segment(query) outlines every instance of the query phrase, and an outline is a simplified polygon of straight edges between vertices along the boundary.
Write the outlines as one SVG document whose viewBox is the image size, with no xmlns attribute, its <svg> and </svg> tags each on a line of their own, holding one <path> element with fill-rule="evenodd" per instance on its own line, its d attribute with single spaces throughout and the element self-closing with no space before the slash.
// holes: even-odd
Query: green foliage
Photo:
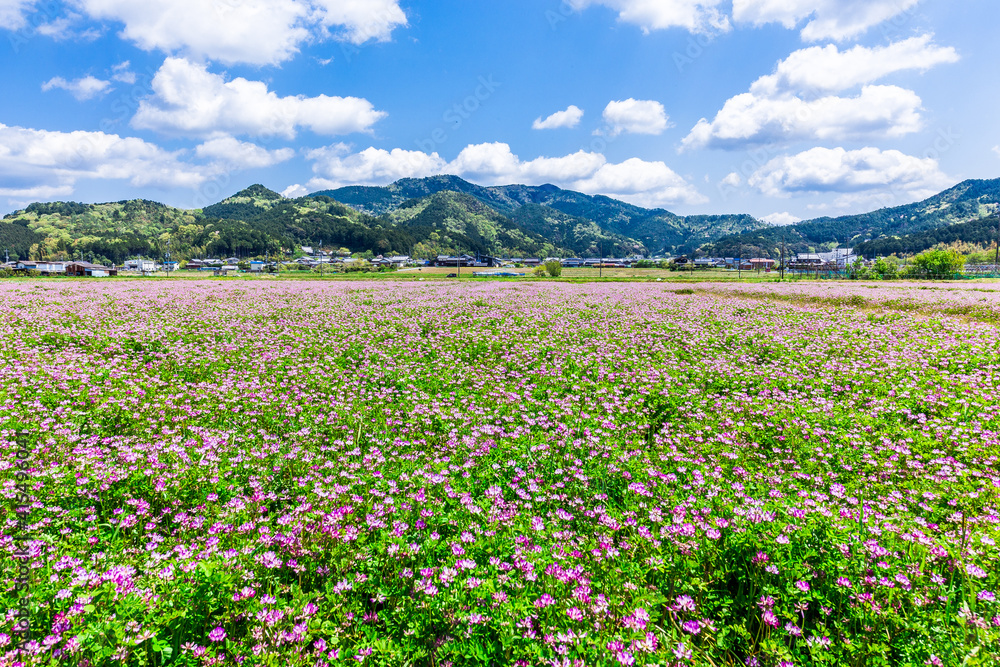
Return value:
<svg viewBox="0 0 1000 667">
<path fill-rule="evenodd" d="M 1000 222 L 996 216 L 943 227 L 914 234 L 877 239 L 859 244 L 855 249 L 858 254 L 867 257 L 910 254 L 924 251 L 940 245 L 958 243 L 988 245 L 995 243 L 1000 236 L 998 229 Z"/>
<path fill-rule="evenodd" d="M 1000 201 L 1000 179 L 992 180 L 969 180 L 924 201 L 892 208 L 884 208 L 870 213 L 834 218 L 825 217 L 784 227 L 773 227 L 723 238 L 704 246 L 705 251 L 717 256 L 740 257 L 740 247 L 744 248 L 742 256 L 750 256 L 746 248 L 752 245 L 754 256 L 779 258 L 783 238 L 788 254 L 811 252 L 815 247 L 836 245 L 853 247 L 864 256 L 910 252 L 932 247 L 942 242 L 951 242 L 948 230 L 951 226 L 977 222 L 989 216 Z M 969 242 L 983 243 L 982 236 L 991 224 L 995 234 L 996 221 L 960 229 L 953 236 Z M 897 242 L 891 238 L 878 237 L 904 236 L 907 240 Z"/>
<path fill-rule="evenodd" d="M 553 260 L 544 262 L 544 267 L 548 274 L 552 277 L 560 277 L 562 273 L 562 264 L 558 261 Z"/>
<path fill-rule="evenodd" d="M 937 249 L 927 251 L 914 257 L 911 263 L 904 272 L 904 277 L 913 278 L 951 278 L 964 267 L 966 258 L 954 250 Z"/>
</svg>

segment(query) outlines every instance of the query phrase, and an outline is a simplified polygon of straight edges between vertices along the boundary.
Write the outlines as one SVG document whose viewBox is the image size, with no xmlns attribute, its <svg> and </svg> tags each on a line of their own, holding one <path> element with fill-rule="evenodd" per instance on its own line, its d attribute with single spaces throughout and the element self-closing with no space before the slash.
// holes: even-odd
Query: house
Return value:
<svg viewBox="0 0 1000 667">
<path fill-rule="evenodd" d="M 151 259 L 130 259 L 125 261 L 122 268 L 128 271 L 137 271 L 146 273 L 155 271 L 157 267 L 155 261 Z"/>
<path fill-rule="evenodd" d="M 75 276 L 80 277 L 84 276 L 91 277 L 97 277 L 118 276 L 117 269 L 107 267 L 102 265 L 98 265 L 87 262 L 80 261 L 68 264 L 65 271 L 67 276 Z"/>
<path fill-rule="evenodd" d="M 38 271 L 42 276 L 65 275 L 66 267 L 66 262 L 42 261 L 18 261 L 13 268 L 17 271 L 25 272 L 33 270 Z"/>
<path fill-rule="evenodd" d="M 792 263 L 796 265 L 809 266 L 821 265 L 824 264 L 824 260 L 817 254 L 798 254 Z"/>
<path fill-rule="evenodd" d="M 765 269 L 771 269 L 777 264 L 776 260 L 763 258 L 751 258 L 748 263 L 756 270 Z"/>
<path fill-rule="evenodd" d="M 264 271 L 265 267 L 265 262 L 257 260 L 259 261 L 250 261 L 249 266 L 250 272 L 255 273 L 259 273 Z"/>
<path fill-rule="evenodd" d="M 176 271 L 179 267 L 179 263 L 175 261 L 166 261 L 163 265 L 164 270 L 168 272 Z"/>
</svg>

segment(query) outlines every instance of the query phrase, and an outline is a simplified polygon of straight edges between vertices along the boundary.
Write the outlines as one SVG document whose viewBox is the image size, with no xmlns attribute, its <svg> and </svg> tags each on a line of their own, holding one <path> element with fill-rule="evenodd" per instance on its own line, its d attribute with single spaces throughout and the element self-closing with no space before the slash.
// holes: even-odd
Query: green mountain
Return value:
<svg viewBox="0 0 1000 667">
<path fill-rule="evenodd" d="M 990 180 L 969 180 L 924 201 L 902 206 L 881 209 L 871 213 L 833 218 L 827 217 L 802 222 L 784 227 L 774 227 L 725 237 L 706 244 L 702 249 L 707 253 L 718 256 L 747 256 L 778 257 L 783 239 L 787 252 L 807 252 L 830 249 L 834 247 L 858 247 L 866 242 L 907 236 L 980 220 L 995 213 L 1000 207 L 1000 179 Z"/>
<path fill-rule="evenodd" d="M 992 237 L 988 217 L 1000 209 L 1000 181 L 968 181 L 922 202 L 853 216 L 817 219 L 786 227 L 771 227 L 747 215 L 679 216 L 661 209 L 647 209 L 606 197 L 585 195 L 551 186 L 481 187 L 449 175 L 423 179 L 405 179 L 384 187 L 352 187 L 290 200 L 261 185 L 252 186 L 218 203 L 199 210 L 183 210 L 146 200 L 91 204 L 73 202 L 35 203 L 0 220 L 0 252 L 8 250 L 13 258 L 85 259 L 118 264 L 134 256 L 186 258 L 213 256 L 275 256 L 307 244 L 377 254 L 406 254 L 422 257 L 466 252 L 505 256 L 539 257 L 687 253 L 699 247 L 713 255 L 778 257 L 783 240 L 788 253 L 816 251 L 851 245 L 868 254 L 915 252 L 943 242 L 987 243 Z"/>
<path fill-rule="evenodd" d="M 280 194 L 258 184 L 253 185 L 230 197 L 216 204 L 204 208 L 203 212 L 205 216 L 214 218 L 227 219 L 250 220 L 265 212 L 284 200 Z"/>
<path fill-rule="evenodd" d="M 467 194 L 516 221 L 523 220 L 546 237 L 564 243 L 582 253 L 591 246 L 582 240 L 570 244 L 565 234 L 566 220 L 557 214 L 593 222 L 601 231 L 594 231 L 591 240 L 601 244 L 606 240 L 622 250 L 632 248 L 654 254 L 689 252 L 704 243 L 730 234 L 765 228 L 766 224 L 747 215 L 682 217 L 661 209 L 647 209 L 603 196 L 593 196 L 561 189 L 553 185 L 533 186 L 514 185 L 487 187 L 475 185 L 454 176 L 437 176 L 421 179 L 403 179 L 384 187 L 350 187 L 319 192 L 314 195 L 328 196 L 361 211 L 374 215 L 390 214 L 408 201 L 447 191 Z M 526 214 L 518 214 L 521 208 L 533 206 L 544 207 L 552 211 L 532 209 Z M 537 226 L 540 220 L 551 220 L 552 230 Z"/>
</svg>

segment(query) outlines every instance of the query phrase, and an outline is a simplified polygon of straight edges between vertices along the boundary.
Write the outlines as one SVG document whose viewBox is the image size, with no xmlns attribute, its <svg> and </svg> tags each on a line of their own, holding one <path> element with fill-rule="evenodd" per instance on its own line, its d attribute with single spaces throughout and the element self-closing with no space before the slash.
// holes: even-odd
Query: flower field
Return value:
<svg viewBox="0 0 1000 667">
<path fill-rule="evenodd" d="M 454 665 L 709 665 L 996 665 L 1000 660 L 1000 333 L 994 324 L 945 315 L 852 308 L 850 303 L 747 300 L 731 288 L 683 290 L 666 284 L 123 282 L 0 285 L 0 479 L 3 485 L 0 665 Z M 995 293 L 934 292 L 942 300 L 1000 312 Z M 27 609 L 32 640 L 20 646 L 17 609 Z M 18 449 L 27 451 L 26 476 L 17 474 Z"/>
</svg>

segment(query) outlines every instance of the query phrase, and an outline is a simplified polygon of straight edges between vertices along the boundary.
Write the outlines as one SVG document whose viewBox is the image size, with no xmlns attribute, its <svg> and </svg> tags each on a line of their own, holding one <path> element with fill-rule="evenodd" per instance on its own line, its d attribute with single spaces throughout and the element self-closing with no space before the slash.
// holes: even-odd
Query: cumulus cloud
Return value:
<svg viewBox="0 0 1000 667">
<path fill-rule="evenodd" d="M 274 64 L 287 60 L 297 53 L 302 43 L 333 33 L 336 37 L 358 44 L 371 40 L 387 40 L 395 28 L 407 25 L 406 15 L 395 0 L 77 0 L 77 4 L 93 18 L 123 23 L 121 35 L 143 49 L 217 60 L 227 63 Z"/>
<path fill-rule="evenodd" d="M 740 174 L 735 172 L 731 172 L 725 177 L 720 181 L 720 185 L 728 186 L 733 188 L 740 187 L 743 183 L 743 179 Z"/>
<path fill-rule="evenodd" d="M 284 189 L 281 193 L 282 197 L 293 199 L 305 196 L 310 192 L 307 188 L 300 184 L 293 184 Z"/>
<path fill-rule="evenodd" d="M 290 139 L 295 138 L 298 128 L 306 128 L 323 135 L 336 135 L 368 131 L 374 123 L 386 116 L 385 112 L 377 111 L 369 101 L 356 97 L 300 96 L 279 97 L 262 82 L 238 78 L 226 82 L 224 77 L 209 72 L 206 66 L 193 63 L 183 58 L 168 58 L 154 77 L 152 83 L 154 95 L 142 101 L 132 121 L 133 127 L 165 133 L 192 136 L 210 136 L 216 133 L 236 135 L 278 136 Z"/>
<path fill-rule="evenodd" d="M 929 34 L 880 47 L 855 47 L 843 52 L 833 45 L 803 49 L 792 53 L 777 65 L 774 72 L 755 81 L 748 92 L 729 99 L 712 121 L 702 118 L 682 142 L 682 148 L 709 148 L 739 149 L 750 145 L 799 140 L 899 137 L 920 130 L 922 126 L 921 100 L 913 91 L 890 85 L 873 85 L 875 81 L 894 73 L 910 70 L 925 71 L 937 65 L 956 62 L 960 58 L 954 49 L 937 46 Z M 852 96 L 841 94 L 860 86 L 860 93 Z"/>
<path fill-rule="evenodd" d="M 767 196 L 786 197 L 801 194 L 836 193 L 852 195 L 881 191 L 912 200 L 923 198 L 941 190 L 951 184 L 951 180 L 941 171 L 937 160 L 930 158 L 919 158 L 894 150 L 883 151 L 872 146 L 857 150 L 815 148 L 795 155 L 781 156 L 770 161 L 753 174 L 747 182 Z"/>
<path fill-rule="evenodd" d="M 110 90 L 111 84 L 109 81 L 98 79 L 90 75 L 79 79 L 69 80 L 57 76 L 42 84 L 41 90 L 45 91 L 49 91 L 53 89 L 61 89 L 67 91 L 75 98 L 80 101 L 85 101 L 104 94 Z"/>
<path fill-rule="evenodd" d="M 112 67 L 112 79 L 116 81 L 131 85 L 137 81 L 137 76 L 131 69 L 131 62 L 127 60 Z"/>
<path fill-rule="evenodd" d="M 671 125 L 663 105 L 656 101 L 637 100 L 631 98 L 621 101 L 613 101 L 608 104 L 603 113 L 603 117 L 608 127 L 608 132 L 612 137 L 623 133 L 657 135 L 661 134 Z"/>
<path fill-rule="evenodd" d="M 488 143 L 466 146 L 452 162 L 447 162 L 437 154 L 397 149 L 390 151 L 372 148 L 352 154 L 348 147 L 342 144 L 310 152 L 307 156 L 312 161 L 316 177 L 307 185 L 314 190 L 340 187 L 353 184 L 382 185 L 405 177 L 424 177 L 442 173 L 453 174 L 484 185 L 496 185 L 518 183 L 537 185 L 549 183 L 592 194 L 604 194 L 645 206 L 661 206 L 703 203 L 707 200 L 691 185 L 662 162 L 649 162 L 633 158 L 619 164 L 609 164 L 603 155 L 582 151 L 562 157 L 540 157 L 529 161 L 522 160 L 504 143 Z"/>
<path fill-rule="evenodd" d="M 758 95 L 772 95 L 784 92 L 814 91 L 835 93 L 871 83 L 897 72 L 912 70 L 924 72 L 939 64 L 952 64 L 958 62 L 959 56 L 954 48 L 935 45 L 932 35 L 923 35 L 880 47 L 871 48 L 859 46 L 841 52 L 836 45 L 808 48 L 796 51 L 777 65 L 774 73 L 760 78 L 751 87 L 751 92 Z"/>
<path fill-rule="evenodd" d="M 17 30 L 23 28 L 26 24 L 26 13 L 31 10 L 35 4 L 35 0 L 0 0 L 0 26 L 10 29 Z"/>
<path fill-rule="evenodd" d="M 914 92 L 894 86 L 866 86 L 857 97 L 828 96 L 808 101 L 795 96 L 759 97 L 750 92 L 729 99 L 712 122 L 702 118 L 682 142 L 682 148 L 719 148 L 733 150 L 751 145 L 810 139 L 820 140 L 877 137 L 897 137 L 918 131 L 922 127 L 921 100 Z"/>
<path fill-rule="evenodd" d="M 858 36 L 872 27 L 910 11 L 918 4 L 919 0 L 733 0 L 733 17 L 734 21 L 762 25 L 769 23 L 778 23 L 789 29 L 795 28 L 803 19 L 810 19 L 801 31 L 802 39 L 809 41 L 829 39 L 840 41 Z"/>
<path fill-rule="evenodd" d="M 417 178 L 443 173 L 446 163 L 437 153 L 428 154 L 418 151 L 411 151 L 397 148 L 390 151 L 371 147 L 358 153 L 351 153 L 349 147 L 342 143 L 333 146 L 312 150 L 307 153 L 307 158 L 313 162 L 313 171 L 318 175 L 308 185 L 314 189 L 328 189 L 358 184 L 367 185 L 383 185 L 405 177 Z"/>
<path fill-rule="evenodd" d="M 570 105 L 566 110 L 553 113 L 544 119 L 540 117 L 534 121 L 532 128 L 536 130 L 543 130 L 567 128 L 571 129 L 578 126 L 585 112 L 574 105 Z"/>
<path fill-rule="evenodd" d="M 196 187 L 211 175 L 211 169 L 182 162 L 180 153 L 166 151 L 155 145 L 136 138 L 126 138 L 113 134 L 86 131 L 56 132 L 0 124 L 0 183 L 4 183 L 0 195 L 15 197 L 46 196 L 69 195 L 78 179 L 124 180 L 135 186 Z"/>
<path fill-rule="evenodd" d="M 761 218 L 763 221 L 773 226 L 785 226 L 797 223 L 803 220 L 799 217 L 787 212 L 777 212 Z"/>
<path fill-rule="evenodd" d="M 195 154 L 199 157 L 211 160 L 224 165 L 228 169 L 247 169 L 268 167 L 288 160 L 295 156 L 295 150 L 288 148 L 269 150 L 249 142 L 242 142 L 230 136 L 220 136 L 206 141 L 195 148 Z"/>
<path fill-rule="evenodd" d="M 639 26 L 644 32 L 672 28 L 682 28 L 694 33 L 714 33 L 727 31 L 730 27 L 728 18 L 718 7 L 723 0 L 568 0 L 571 7 L 580 10 L 592 5 L 602 5 L 619 13 L 619 20 Z"/>
</svg>

